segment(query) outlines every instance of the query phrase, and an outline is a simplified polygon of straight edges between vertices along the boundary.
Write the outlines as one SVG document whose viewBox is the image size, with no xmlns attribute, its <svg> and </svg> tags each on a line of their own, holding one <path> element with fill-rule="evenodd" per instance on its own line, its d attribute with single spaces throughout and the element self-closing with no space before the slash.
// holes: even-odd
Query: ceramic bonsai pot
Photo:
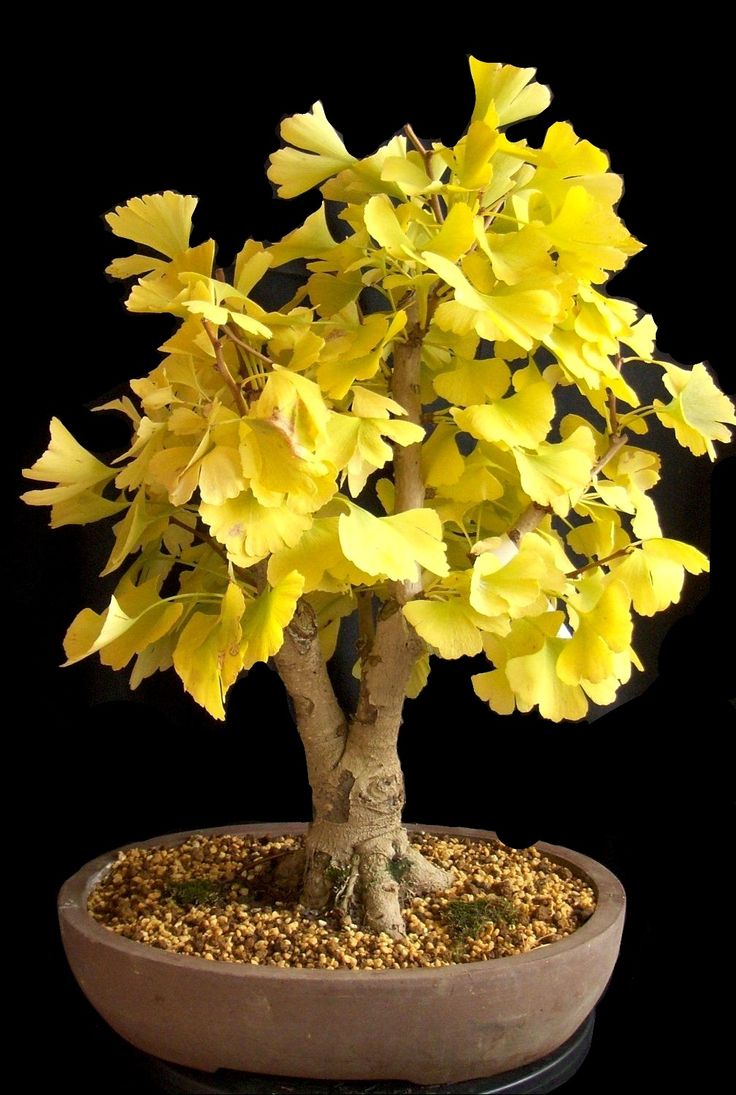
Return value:
<svg viewBox="0 0 736 1095">
<path fill-rule="evenodd" d="M 445 1084 L 495 1075 L 539 1059 L 565 1043 L 586 1019 L 605 989 L 618 954 L 625 913 L 625 892 L 616 877 L 594 860 L 564 848 L 538 842 L 542 852 L 582 876 L 595 888 L 598 906 L 589 920 L 568 938 L 522 955 L 434 969 L 356 971 L 284 968 L 215 962 L 171 953 L 122 938 L 99 925 L 86 910 L 88 894 L 116 857 L 113 851 L 89 863 L 63 885 L 59 899 L 61 931 L 68 961 L 85 995 L 113 1029 L 139 1049 L 170 1062 L 209 1072 L 222 1068 L 257 1073 L 331 1080 L 403 1080 L 424 1084 Z M 304 823 L 275 823 L 199 830 L 208 834 L 239 833 L 261 836 L 304 832 Z M 415 825 L 407 828 L 490 840 L 495 834 L 481 830 Z M 173 845 L 194 834 L 180 833 L 137 843 L 147 845 Z"/>
</svg>

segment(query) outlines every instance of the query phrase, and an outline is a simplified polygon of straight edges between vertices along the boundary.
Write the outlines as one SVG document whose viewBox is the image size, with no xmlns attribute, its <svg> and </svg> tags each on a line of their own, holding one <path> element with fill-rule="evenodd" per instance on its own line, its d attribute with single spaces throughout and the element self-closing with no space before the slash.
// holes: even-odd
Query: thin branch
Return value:
<svg viewBox="0 0 736 1095">
<path fill-rule="evenodd" d="M 221 374 L 235 401 L 237 408 L 242 416 L 247 416 L 248 408 L 242 392 L 230 371 L 224 356 L 222 342 L 214 325 L 211 321 L 203 319 L 203 324 L 215 352 L 216 364 L 217 371 Z"/>
<path fill-rule="evenodd" d="M 189 526 L 184 522 L 175 517 L 170 517 L 169 522 L 191 533 L 197 539 L 206 544 L 228 565 L 229 561 L 226 550 L 206 532 L 196 527 Z"/>
<path fill-rule="evenodd" d="M 610 446 L 594 465 L 591 471 L 591 479 L 593 479 L 627 443 L 629 439 L 627 434 L 623 432 L 612 437 Z"/>
<path fill-rule="evenodd" d="M 547 514 L 551 512 L 551 508 L 542 506 L 533 501 L 521 515 L 513 527 L 509 529 L 507 535 L 517 547 L 524 536 L 535 530 Z M 623 432 L 612 438 L 610 446 L 606 451 L 595 463 L 591 469 L 590 478 L 594 480 L 598 474 L 628 441 L 628 435 Z M 476 543 L 473 553 L 478 555 Z"/>
<path fill-rule="evenodd" d="M 432 176 L 431 169 L 431 164 L 432 152 L 424 146 L 414 131 L 411 125 L 407 123 L 404 127 L 404 132 L 412 144 L 422 157 L 427 176 L 431 180 Z M 430 196 L 430 200 L 436 219 L 440 224 L 444 223 L 445 218 L 440 203 L 438 193 L 434 193 Z"/>
<path fill-rule="evenodd" d="M 535 530 L 547 514 L 551 513 L 551 508 L 532 502 L 521 515 L 513 527 L 509 529 L 507 534 L 509 538 L 517 547 L 525 535 Z M 477 554 L 477 543 L 472 553 Z"/>
<path fill-rule="evenodd" d="M 632 550 L 632 545 L 628 545 L 600 559 L 592 561 L 572 571 L 566 573 L 565 577 L 571 579 L 575 578 L 588 571 L 594 569 L 603 565 L 614 559 L 630 554 Z"/>
<path fill-rule="evenodd" d="M 607 404 L 609 415 L 609 421 L 610 435 L 613 439 L 620 434 L 621 429 L 617 411 L 617 399 L 615 393 L 609 390 L 607 400 Z M 622 357 L 620 351 L 616 355 L 614 361 L 615 367 L 619 373 L 622 367 Z"/>
</svg>

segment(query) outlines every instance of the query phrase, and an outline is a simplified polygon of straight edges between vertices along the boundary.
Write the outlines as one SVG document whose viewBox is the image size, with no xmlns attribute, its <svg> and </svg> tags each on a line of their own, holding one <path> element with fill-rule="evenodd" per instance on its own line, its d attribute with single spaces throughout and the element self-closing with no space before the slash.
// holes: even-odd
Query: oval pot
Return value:
<svg viewBox="0 0 736 1095">
<path fill-rule="evenodd" d="M 63 885 L 59 899 L 61 931 L 69 963 L 86 997 L 115 1031 L 141 1050 L 177 1064 L 211 1072 L 220 1069 L 329 1080 L 405 1080 L 422 1084 L 448 1084 L 501 1073 L 539 1059 L 566 1042 L 588 1016 L 605 989 L 618 954 L 625 912 L 625 894 L 617 878 L 594 860 L 564 848 L 539 842 L 535 847 L 591 883 L 597 895 L 597 909 L 585 924 L 565 939 L 521 955 L 438 968 L 357 971 L 286 968 L 217 962 L 168 952 L 120 937 L 97 923 L 87 912 L 87 896 L 115 859 L 114 851 L 89 863 Z M 275 836 L 305 832 L 304 823 L 275 823 L 196 830 L 207 835 L 231 833 Z M 490 840 L 495 833 L 471 829 L 410 825 L 407 829 Z M 177 833 L 128 846 L 176 845 L 195 833 Z"/>
</svg>

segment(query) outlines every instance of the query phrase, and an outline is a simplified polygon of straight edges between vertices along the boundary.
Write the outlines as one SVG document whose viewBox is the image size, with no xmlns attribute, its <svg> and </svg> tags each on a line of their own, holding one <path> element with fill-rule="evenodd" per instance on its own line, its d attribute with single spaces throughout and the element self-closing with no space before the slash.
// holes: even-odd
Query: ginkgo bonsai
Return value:
<svg viewBox="0 0 736 1095">
<path fill-rule="evenodd" d="M 168 191 L 132 199 L 106 216 L 112 233 L 143 248 L 108 267 L 114 278 L 136 279 L 126 303 L 131 312 L 170 313 L 177 322 L 156 369 L 131 383 L 132 394 L 99 407 L 129 416 L 132 446 L 109 467 L 87 452 L 55 418 L 49 448 L 25 475 L 52 485 L 23 495 L 31 505 L 51 505 L 51 527 L 116 518 L 114 544 L 104 574 L 124 569 L 108 608 L 80 611 L 65 637 L 67 665 L 98 652 L 103 664 L 120 670 L 132 663 L 131 685 L 172 665 L 188 692 L 217 719 L 224 718 L 226 693 L 243 671 L 269 658 L 285 683 L 306 753 L 315 811 L 302 849 L 278 868 L 300 885 L 303 904 L 319 910 L 334 900 L 334 871 L 349 872 L 351 904 L 371 929 L 403 934 L 399 877 L 417 894 L 445 888 L 450 876 L 420 855 L 402 829 L 403 779 L 396 750 L 403 704 L 425 687 L 432 657 L 454 659 L 486 652 L 490 668 L 471 678 L 476 694 L 499 714 L 533 709 L 552 721 L 583 718 L 590 702 L 609 705 L 638 662 L 632 646 L 633 615 L 651 616 L 678 600 L 685 575 L 708 568 L 700 550 L 664 536 L 649 492 L 659 478 L 660 459 L 642 440 L 654 415 L 693 453 L 714 456 L 714 441 L 727 441 L 735 410 L 702 363 L 684 369 L 656 355 L 654 319 L 604 291 L 605 281 L 642 248 L 614 211 L 623 186 L 604 153 L 559 121 L 550 126 L 540 149 L 507 137 L 508 126 L 542 112 L 551 96 L 529 70 L 469 59 L 477 99 L 468 128 L 454 146 L 421 141 L 409 124 L 371 156 L 356 160 L 329 122 L 320 103 L 281 122 L 284 146 L 271 155 L 268 176 L 286 200 L 318 186 L 325 202 L 274 245 L 248 239 L 230 269 L 217 267 L 215 241 L 189 245 L 196 198 Z M 342 710 L 327 672 L 342 619 L 355 612 L 359 623 L 355 673 L 361 682 L 355 710 Z M 304 262 L 304 281 L 289 303 L 270 311 L 253 298 L 270 271 L 296 259 Z M 662 375 L 662 397 L 642 406 L 634 382 L 642 365 Z"/>
</svg>

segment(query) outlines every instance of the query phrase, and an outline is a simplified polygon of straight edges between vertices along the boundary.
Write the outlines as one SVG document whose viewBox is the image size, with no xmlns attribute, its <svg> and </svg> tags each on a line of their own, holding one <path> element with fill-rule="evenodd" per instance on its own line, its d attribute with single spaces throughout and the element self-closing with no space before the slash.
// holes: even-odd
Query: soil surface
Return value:
<svg viewBox="0 0 736 1095">
<path fill-rule="evenodd" d="M 335 909 L 318 917 L 307 912 L 293 896 L 276 890 L 270 880 L 272 868 L 281 856 L 301 846 L 302 837 L 261 838 L 237 835 L 195 836 L 175 848 L 134 848 L 122 853 L 88 899 L 89 912 L 106 928 L 136 942 L 205 959 L 285 967 L 332 969 L 387 969 L 442 966 L 519 954 L 563 939 L 588 919 L 595 909 L 595 894 L 588 883 L 532 847 L 517 851 L 497 842 L 419 833 L 410 833 L 410 842 L 432 861 L 453 871 L 455 882 L 449 889 L 422 898 L 404 894 L 405 939 L 394 941 L 387 935 L 363 930 Z M 337 895 L 344 881 L 337 872 L 333 882 Z"/>
</svg>

